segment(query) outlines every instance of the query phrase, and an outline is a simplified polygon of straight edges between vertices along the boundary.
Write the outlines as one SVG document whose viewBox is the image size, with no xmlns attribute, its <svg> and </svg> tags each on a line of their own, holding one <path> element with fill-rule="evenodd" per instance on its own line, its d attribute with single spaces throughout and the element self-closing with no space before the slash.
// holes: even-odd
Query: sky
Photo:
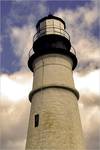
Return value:
<svg viewBox="0 0 100 150">
<path fill-rule="evenodd" d="M 35 26 L 38 20 L 43 17 L 51 13 L 61 18 L 65 21 L 66 25 L 66 30 L 70 35 L 72 44 L 75 49 L 78 60 L 78 65 L 73 74 L 75 82 L 75 85 L 78 90 L 80 94 L 80 99 L 78 102 L 82 125 L 86 146 L 86 150 L 100 150 L 100 51 L 99 49 L 100 45 L 99 41 L 100 33 L 100 27 L 99 29 L 100 21 L 99 11 L 100 7 L 100 0 L 61 0 L 57 1 L 38 0 L 0 0 L 0 39 L 0 88 L 0 95 L 1 99 L 0 104 L 0 116 L 1 120 L 0 122 L 1 126 L 0 129 L 1 137 L 0 150 L 24 150 L 25 148 L 26 139 L 28 124 L 30 109 L 31 104 L 28 99 L 28 95 L 32 88 L 32 84 L 33 76 L 31 71 L 27 68 L 28 55 L 29 51 L 32 47 L 33 37 L 36 32 Z"/>
</svg>

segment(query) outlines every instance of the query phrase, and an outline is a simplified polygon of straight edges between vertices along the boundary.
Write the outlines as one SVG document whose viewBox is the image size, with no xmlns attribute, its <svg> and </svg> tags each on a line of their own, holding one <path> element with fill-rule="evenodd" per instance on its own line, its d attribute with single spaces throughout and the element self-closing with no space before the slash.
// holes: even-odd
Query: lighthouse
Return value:
<svg viewBox="0 0 100 150">
<path fill-rule="evenodd" d="M 36 26 L 37 32 L 33 38 L 33 47 L 29 54 L 28 67 L 32 71 L 33 75 L 33 84 L 32 89 L 29 95 L 29 100 L 31 103 L 31 107 L 29 121 L 26 144 L 26 150 L 84 150 L 83 137 L 81 124 L 78 106 L 79 92 L 75 88 L 73 77 L 73 71 L 77 65 L 77 59 L 75 53 L 70 49 L 72 48 L 71 44 L 70 37 L 66 30 L 66 24 L 61 18 L 54 16 L 51 14 L 39 20 Z"/>
</svg>

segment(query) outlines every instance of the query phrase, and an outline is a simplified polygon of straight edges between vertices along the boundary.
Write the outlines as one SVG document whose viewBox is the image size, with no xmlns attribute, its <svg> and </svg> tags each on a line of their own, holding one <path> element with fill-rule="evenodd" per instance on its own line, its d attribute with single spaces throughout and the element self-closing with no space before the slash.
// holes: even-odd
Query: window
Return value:
<svg viewBox="0 0 100 150">
<path fill-rule="evenodd" d="M 39 125 L 39 114 L 36 114 L 35 117 L 35 127 L 38 127 Z"/>
</svg>

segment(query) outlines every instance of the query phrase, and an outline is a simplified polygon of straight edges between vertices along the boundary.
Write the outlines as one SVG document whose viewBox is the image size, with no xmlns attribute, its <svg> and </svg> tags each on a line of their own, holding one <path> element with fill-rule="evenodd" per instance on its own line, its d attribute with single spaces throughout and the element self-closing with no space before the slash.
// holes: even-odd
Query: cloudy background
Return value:
<svg viewBox="0 0 100 150">
<path fill-rule="evenodd" d="M 100 52 L 99 48 L 100 46 L 99 42 L 100 30 L 99 26 L 100 24 L 100 15 L 99 17 L 100 1 L 98 0 L 71 0 L 51 1 L 41 0 L 37 1 L 33 0 L 0 0 L 1 12 L 1 20 L 0 27 L 1 31 L 0 44 L 0 57 L 1 55 L 0 72 L 1 76 L 0 83 L 1 88 L 0 89 L 1 94 L 0 95 L 1 99 L 0 104 L 0 150 L 24 150 L 25 148 L 26 137 L 28 124 L 29 114 L 31 104 L 28 100 L 28 95 L 32 87 L 32 74 L 27 67 L 28 53 L 32 46 L 32 38 L 36 31 L 35 28 L 36 22 L 42 17 L 43 17 L 49 13 L 52 13 L 60 17 L 65 20 L 67 26 L 66 31 L 70 34 L 72 43 L 76 50 L 79 63 L 75 71 L 74 72 L 75 84 L 80 93 L 79 107 L 81 118 L 84 135 L 86 144 L 86 150 L 100 150 Z"/>
</svg>

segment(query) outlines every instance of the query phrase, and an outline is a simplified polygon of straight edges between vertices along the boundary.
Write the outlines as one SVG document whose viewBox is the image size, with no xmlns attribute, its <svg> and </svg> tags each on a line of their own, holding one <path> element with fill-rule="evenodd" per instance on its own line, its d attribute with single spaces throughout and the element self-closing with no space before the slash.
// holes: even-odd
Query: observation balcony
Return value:
<svg viewBox="0 0 100 150">
<path fill-rule="evenodd" d="M 46 26 L 43 28 L 39 29 L 35 35 L 34 35 L 33 39 L 33 43 L 39 38 L 46 35 L 59 35 L 64 37 L 68 39 L 69 40 L 70 40 L 70 36 L 67 32 L 67 31 L 61 28 L 56 27 L 52 26 Z"/>
</svg>

